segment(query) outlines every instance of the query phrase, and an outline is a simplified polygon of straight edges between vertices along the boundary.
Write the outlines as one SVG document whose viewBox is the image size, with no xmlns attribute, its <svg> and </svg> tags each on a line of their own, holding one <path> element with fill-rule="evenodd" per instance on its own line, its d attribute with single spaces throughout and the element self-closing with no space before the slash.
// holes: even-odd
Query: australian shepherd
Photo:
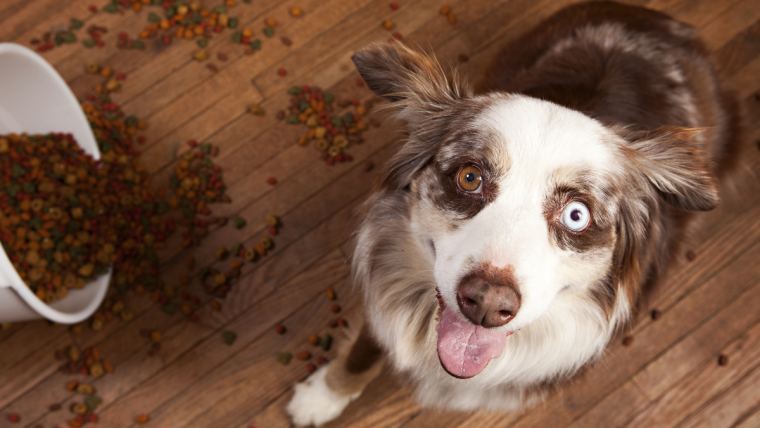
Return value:
<svg viewBox="0 0 760 428">
<path fill-rule="evenodd" d="M 718 182 L 728 163 L 735 121 L 729 98 L 722 92 L 706 53 L 693 28 L 652 10 L 612 3 L 585 3 L 564 9 L 500 52 L 476 91 L 455 72 L 447 73 L 434 58 L 398 43 L 372 45 L 352 56 L 356 67 L 371 90 L 388 101 L 388 106 L 405 125 L 404 144 L 392 159 L 380 188 L 369 198 L 356 241 L 352 267 L 355 284 L 363 292 L 366 323 L 346 353 L 298 384 L 287 410 L 297 425 L 318 425 L 337 417 L 379 372 L 384 360 L 413 384 L 421 404 L 459 410 L 488 409 L 511 411 L 539 401 L 552 386 L 566 381 L 600 357 L 610 340 L 630 321 L 638 303 L 671 258 L 694 212 L 711 210 L 719 203 Z"/>
</svg>

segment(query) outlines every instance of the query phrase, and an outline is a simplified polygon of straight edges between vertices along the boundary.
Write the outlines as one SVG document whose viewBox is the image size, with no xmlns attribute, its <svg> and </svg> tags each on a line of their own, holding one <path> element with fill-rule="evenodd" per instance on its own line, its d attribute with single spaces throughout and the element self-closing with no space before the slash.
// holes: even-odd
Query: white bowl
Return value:
<svg viewBox="0 0 760 428">
<path fill-rule="evenodd" d="M 84 151 L 96 159 L 101 158 L 95 138 L 84 113 L 73 93 L 53 67 L 32 50 L 13 43 L 0 43 L 0 135 L 11 133 L 37 133 L 62 132 L 71 133 Z M 25 284 L 12 265 L 0 243 L 0 322 L 14 322 L 44 317 L 54 322 L 71 324 L 79 322 L 91 316 L 102 302 L 107 291 L 111 275 L 110 270 L 81 289 L 71 290 L 65 298 L 50 304 L 41 301 Z"/>
</svg>

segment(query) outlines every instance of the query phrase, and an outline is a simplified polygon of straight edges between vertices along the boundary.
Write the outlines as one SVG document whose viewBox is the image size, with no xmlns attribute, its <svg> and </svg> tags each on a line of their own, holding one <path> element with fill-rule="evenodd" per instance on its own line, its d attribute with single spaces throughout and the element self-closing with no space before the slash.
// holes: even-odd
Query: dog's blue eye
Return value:
<svg viewBox="0 0 760 428">
<path fill-rule="evenodd" d="M 583 203 L 579 201 L 572 201 L 563 208 L 560 220 L 565 227 L 571 231 L 576 232 L 580 232 L 586 229 L 591 224 L 591 216 L 588 207 Z"/>
</svg>

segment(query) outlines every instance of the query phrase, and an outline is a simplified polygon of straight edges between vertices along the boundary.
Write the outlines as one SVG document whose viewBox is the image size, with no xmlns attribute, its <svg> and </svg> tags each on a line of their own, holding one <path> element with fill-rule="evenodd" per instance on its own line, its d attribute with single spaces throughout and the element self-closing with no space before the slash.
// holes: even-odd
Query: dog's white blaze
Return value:
<svg viewBox="0 0 760 428">
<path fill-rule="evenodd" d="M 493 130 L 509 159 L 509 169 L 499 183 L 498 197 L 473 218 L 463 223 L 458 230 L 440 233 L 434 238 L 438 254 L 434 274 L 446 304 L 457 308 L 455 295 L 458 282 L 474 265 L 485 263 L 498 267 L 512 267 L 522 294 L 522 305 L 516 317 L 505 329 L 512 331 L 527 326 L 545 314 L 562 288 L 586 288 L 602 278 L 609 263 L 610 249 L 581 254 L 559 248 L 551 241 L 544 211 L 545 200 L 555 184 L 556 172 L 565 170 L 615 171 L 618 160 L 612 148 L 604 142 L 608 131 L 598 122 L 582 114 L 551 103 L 523 96 L 513 96 L 495 104 L 482 115 L 479 125 Z M 561 312 L 562 301 L 551 312 Z M 606 324 L 600 319 L 599 326 Z"/>
</svg>

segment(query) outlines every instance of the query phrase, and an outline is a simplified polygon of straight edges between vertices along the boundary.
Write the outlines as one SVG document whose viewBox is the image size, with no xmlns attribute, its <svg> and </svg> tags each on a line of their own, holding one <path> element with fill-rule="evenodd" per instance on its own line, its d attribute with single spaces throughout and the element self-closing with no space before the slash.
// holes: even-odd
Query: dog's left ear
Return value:
<svg viewBox="0 0 760 428">
<path fill-rule="evenodd" d="M 454 75 L 448 77 L 439 62 L 432 56 L 411 49 L 399 42 L 392 43 L 374 44 L 355 53 L 352 59 L 358 71 L 369 87 L 374 93 L 391 101 L 396 108 L 406 117 L 415 113 L 434 112 L 446 106 L 451 101 L 471 95 L 471 89 Z"/>
<path fill-rule="evenodd" d="M 663 197 L 665 201 L 678 208 L 690 211 L 706 211 L 715 208 L 719 202 L 718 187 L 707 156 L 698 140 L 704 130 L 699 128 L 666 127 L 655 131 L 627 137 L 628 143 L 624 148 L 625 155 L 634 163 L 634 167 L 643 174 L 650 183 Z"/>
</svg>

